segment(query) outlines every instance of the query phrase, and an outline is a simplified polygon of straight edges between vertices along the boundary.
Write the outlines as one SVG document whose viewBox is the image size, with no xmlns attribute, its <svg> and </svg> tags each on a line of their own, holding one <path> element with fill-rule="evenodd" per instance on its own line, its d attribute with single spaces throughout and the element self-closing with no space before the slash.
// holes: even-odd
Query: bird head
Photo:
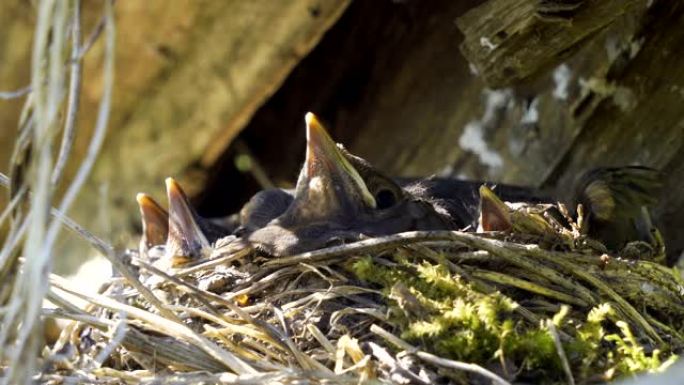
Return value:
<svg viewBox="0 0 684 385">
<path fill-rule="evenodd" d="M 260 249 L 272 255 L 286 255 L 315 249 L 331 244 L 358 239 L 362 235 L 374 236 L 390 234 L 414 229 L 415 220 L 431 213 L 429 207 L 413 201 L 400 186 L 377 170 L 364 160 L 347 152 L 341 145 L 336 144 L 314 114 L 308 112 L 306 119 L 307 146 L 304 164 L 300 172 L 293 198 L 286 210 L 279 216 L 249 235 L 249 241 Z"/>
</svg>

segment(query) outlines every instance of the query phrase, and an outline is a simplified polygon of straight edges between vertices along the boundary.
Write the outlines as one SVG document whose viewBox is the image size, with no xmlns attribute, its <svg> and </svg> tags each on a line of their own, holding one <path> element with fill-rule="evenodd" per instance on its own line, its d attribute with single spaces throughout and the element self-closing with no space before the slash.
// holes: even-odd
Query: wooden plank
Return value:
<svg viewBox="0 0 684 385">
<path fill-rule="evenodd" d="M 648 12 L 641 28 L 633 41 L 639 48 L 632 58 L 618 65 L 607 75 L 611 85 L 609 97 L 602 100 L 587 120 L 580 134 L 547 183 L 565 185 L 581 170 L 594 165 L 644 164 L 662 169 L 667 176 L 665 188 L 659 198 L 661 202 L 655 211 L 655 215 L 664 233 L 671 257 L 679 256 L 684 248 L 684 238 L 680 232 L 684 227 L 684 218 L 681 214 L 684 210 L 684 173 L 684 118 L 681 107 L 684 102 L 684 31 L 681 26 L 684 21 L 684 3 L 661 2 L 653 3 Z"/>
<path fill-rule="evenodd" d="M 277 89 L 293 68 L 311 49 L 348 6 L 349 0 L 299 0 L 275 2 L 269 0 L 241 1 L 150 0 L 116 2 L 115 8 L 117 24 L 116 83 L 108 136 L 92 177 L 70 214 L 94 231 L 114 240 L 131 230 L 130 224 L 138 221 L 134 196 L 137 191 L 146 191 L 162 199 L 165 176 L 180 177 L 191 194 L 203 185 L 203 167 L 214 162 L 259 106 Z M 28 1 L 8 0 L 0 3 L 0 91 L 13 90 L 29 83 L 30 56 L 35 10 Z M 101 89 L 102 42 L 100 41 L 86 54 L 78 127 L 78 135 L 66 176 L 68 180 L 86 149 L 95 120 Z M 23 99 L 0 102 L 0 162 L 5 165 L 13 143 L 17 118 Z M 101 17 L 101 2 L 83 2 L 83 38 L 89 35 Z"/>
<path fill-rule="evenodd" d="M 465 36 L 461 49 L 464 55 L 474 66 L 487 85 L 494 88 L 505 87 L 516 83 L 557 66 L 574 53 L 588 39 L 634 7 L 645 7 L 645 2 L 641 0 L 588 0 L 584 1 L 530 0 L 490 0 L 458 18 L 457 24 Z"/>
<path fill-rule="evenodd" d="M 449 28 L 451 21 L 473 5 L 443 1 L 420 7 L 404 4 L 394 8 L 355 3 L 310 56 L 302 62 L 278 93 L 260 110 L 241 137 L 276 182 L 293 181 L 302 158 L 304 144 L 302 113 L 309 109 L 321 114 L 336 138 L 352 150 L 392 175 L 423 176 L 437 173 L 529 185 L 557 186 L 561 192 L 569 191 L 575 177 L 596 166 L 638 164 L 676 170 L 674 181 L 680 174 L 681 130 L 679 98 L 682 61 L 680 33 L 670 30 L 681 24 L 674 15 L 681 9 L 658 1 L 648 9 L 634 7 L 582 42 L 578 50 L 559 67 L 539 73 L 536 80 L 498 91 L 489 90 L 480 78 L 470 73 L 466 59 L 453 53 L 461 42 L 458 32 Z M 248 197 L 247 182 L 237 173 L 217 174 L 209 191 L 221 191 L 203 206 L 210 211 L 226 199 L 238 203 L 244 198 L 223 181 L 246 187 L 240 190 Z M 469 126 L 477 126 L 479 138 L 502 162 L 496 168 L 463 138 Z M 674 197 L 663 196 L 663 204 L 670 213 L 663 217 L 668 228 L 683 228 L 674 214 L 684 208 Z M 675 230 L 665 231 L 674 253 L 678 249 Z M 668 20 L 665 25 L 648 20 Z"/>
<path fill-rule="evenodd" d="M 189 1 L 170 7 L 166 1 L 118 3 L 119 41 L 117 66 L 117 100 L 106 146 L 95 169 L 92 181 L 84 191 L 75 216 L 89 224 L 88 213 L 94 212 L 103 199 L 98 185 L 106 186 L 106 199 L 116 203 L 107 211 L 113 227 L 107 229 L 113 234 L 126 234 L 137 219 L 137 211 L 134 198 L 136 191 L 146 191 L 163 200 L 163 179 L 167 176 L 179 177 L 190 195 L 194 194 L 204 183 L 203 165 L 212 163 L 247 122 L 258 106 L 276 90 L 291 70 L 309 51 L 346 8 L 348 0 L 275 2 L 263 0 L 244 2 Z M 97 59 L 93 58 L 86 70 L 96 74 L 85 81 L 91 86 L 83 91 L 97 95 Z M 88 127 L 91 120 L 84 116 L 81 127 Z M 85 111 L 91 110 L 93 104 L 85 103 Z"/>
</svg>

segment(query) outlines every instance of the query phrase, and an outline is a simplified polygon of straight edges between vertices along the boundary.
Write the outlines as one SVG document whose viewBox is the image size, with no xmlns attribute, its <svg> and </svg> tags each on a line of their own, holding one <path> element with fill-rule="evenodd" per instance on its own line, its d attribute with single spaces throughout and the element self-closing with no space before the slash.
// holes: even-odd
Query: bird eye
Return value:
<svg viewBox="0 0 684 385">
<path fill-rule="evenodd" d="M 382 189 L 376 193 L 375 199 L 376 201 L 376 207 L 379 209 L 386 209 L 391 207 L 395 205 L 397 201 L 395 194 L 391 191 L 387 189 Z"/>
</svg>

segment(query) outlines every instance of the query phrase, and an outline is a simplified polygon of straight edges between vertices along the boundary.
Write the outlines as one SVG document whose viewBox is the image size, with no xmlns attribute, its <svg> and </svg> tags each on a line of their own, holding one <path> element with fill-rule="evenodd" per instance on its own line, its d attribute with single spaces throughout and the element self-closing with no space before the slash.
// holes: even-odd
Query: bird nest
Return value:
<svg viewBox="0 0 684 385">
<path fill-rule="evenodd" d="M 45 0 L 39 4 L 32 86 L 35 95 L 27 99 L 12 162 L 13 184 L 0 174 L 0 184 L 10 185 L 10 203 L 0 216 L 0 225 L 11 216 L 12 225 L 0 256 L 0 300 L 0 382 L 25 384 L 30 376 L 40 383 L 156 384 L 224 383 L 228 384 L 489 383 L 506 384 L 513 381 L 585 383 L 646 370 L 659 370 L 671 364 L 684 345 L 684 284 L 678 271 L 659 264 L 664 251 L 657 245 L 634 243 L 618 255 L 609 255 L 601 245 L 584 238 L 581 225 L 561 226 L 543 215 L 545 208 L 534 205 L 516 207 L 512 231 L 482 234 L 453 231 L 407 232 L 278 258 L 264 256 L 236 237 L 221 238 L 212 248 L 210 257 L 180 267 L 162 266 L 132 252 L 117 251 L 64 216 L 87 177 L 104 138 L 112 99 L 115 35 L 112 1 L 105 2 L 102 22 L 85 45 L 71 44 L 72 55 L 46 42 L 60 42 L 80 40 L 79 7 Z M 55 187 L 59 185 L 74 137 L 80 77 L 80 59 L 102 31 L 104 38 L 103 95 L 88 151 L 57 209 L 51 209 Z M 54 274 L 46 281 L 61 224 L 83 236 L 113 264 L 116 274 L 96 293 L 87 293 Z M 41 351 L 38 371 L 34 361 L 39 346 L 43 346 L 37 319 L 70 319 L 56 342 Z M 61 68 L 72 68 L 58 168 L 51 168 L 66 78 Z M 41 309 L 44 292 L 56 309 Z M 65 13 L 72 12 L 71 28 L 65 28 Z M 76 297 L 89 303 L 84 307 L 77 305 Z M 47 212 L 59 220 L 47 221 Z"/>
<path fill-rule="evenodd" d="M 96 294 L 85 294 L 54 275 L 49 299 L 60 306 L 51 316 L 73 320 L 44 358 L 50 363 L 41 380 L 55 383 L 68 380 L 97 383 L 334 383 L 490 383 L 505 384 L 514 381 L 565 383 L 601 381 L 634 372 L 660 370 L 672 363 L 684 345 L 684 283 L 677 270 L 655 262 L 663 250 L 633 243 L 621 255 L 641 255 L 640 260 L 608 255 L 578 232 L 557 227 L 557 243 L 533 235 L 507 232 L 478 234 L 454 231 L 408 232 L 341 245 L 287 257 L 274 258 L 261 255 L 232 236 L 215 243 L 211 258 L 175 268 L 152 264 L 133 253 L 118 256 L 130 258 L 137 272 L 125 267 Z M 72 294 L 91 303 L 84 311 L 70 303 Z M 535 210 L 531 205 L 519 210 Z"/>
</svg>

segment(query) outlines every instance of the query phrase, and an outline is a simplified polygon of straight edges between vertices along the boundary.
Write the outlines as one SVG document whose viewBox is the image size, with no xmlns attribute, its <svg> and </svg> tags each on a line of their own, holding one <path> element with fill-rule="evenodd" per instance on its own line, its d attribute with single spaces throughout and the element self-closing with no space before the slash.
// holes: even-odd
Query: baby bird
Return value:
<svg viewBox="0 0 684 385">
<path fill-rule="evenodd" d="M 295 190 L 266 190 L 255 195 L 241 212 L 246 239 L 258 249 L 275 256 L 295 254 L 339 243 L 357 240 L 364 236 L 379 236 L 414 230 L 442 230 L 477 229 L 481 214 L 480 182 L 443 178 L 395 181 L 376 169 L 365 160 L 350 153 L 332 140 L 326 130 L 311 112 L 306 117 L 307 143 L 306 156 Z M 652 228 L 646 207 L 654 203 L 654 197 L 661 185 L 659 171 L 639 166 L 599 168 L 586 173 L 577 185 L 571 204 L 583 203 L 589 236 L 596 238 L 612 249 L 618 249 L 630 240 L 649 240 Z M 497 185 L 496 192 L 501 199 L 513 202 L 554 203 L 559 200 L 534 188 L 505 185 Z"/>
</svg>

